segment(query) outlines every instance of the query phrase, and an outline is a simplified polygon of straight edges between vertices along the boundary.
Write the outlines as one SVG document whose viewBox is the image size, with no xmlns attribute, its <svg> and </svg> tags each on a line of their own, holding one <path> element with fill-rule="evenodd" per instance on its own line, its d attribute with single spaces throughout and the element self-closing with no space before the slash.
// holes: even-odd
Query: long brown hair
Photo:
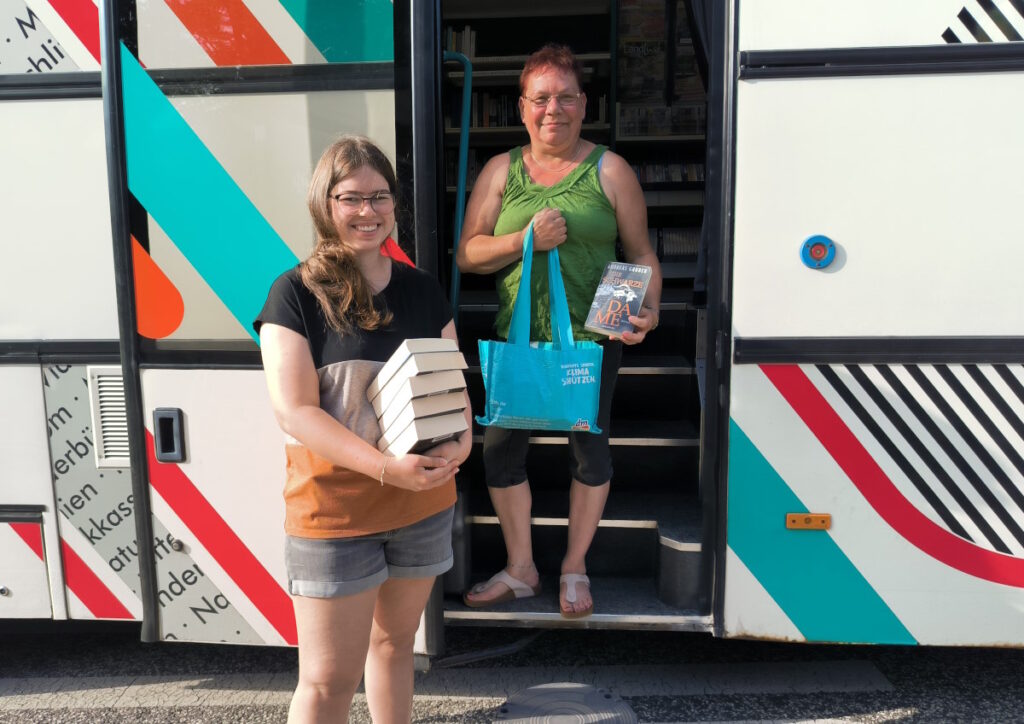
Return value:
<svg viewBox="0 0 1024 724">
<path fill-rule="evenodd" d="M 300 276 L 303 283 L 317 299 L 331 328 L 344 335 L 352 332 L 355 327 L 365 330 L 373 330 L 392 322 L 391 311 L 381 312 L 374 307 L 372 289 L 356 265 L 353 253 L 339 237 L 332 217 L 329 193 L 337 183 L 364 167 L 369 167 L 384 177 L 392 194 L 397 193 L 397 182 L 391 163 L 382 151 L 368 138 L 345 134 L 325 150 L 314 170 L 308 192 L 307 201 L 316 232 L 316 244 L 311 256 L 300 265 Z"/>
</svg>

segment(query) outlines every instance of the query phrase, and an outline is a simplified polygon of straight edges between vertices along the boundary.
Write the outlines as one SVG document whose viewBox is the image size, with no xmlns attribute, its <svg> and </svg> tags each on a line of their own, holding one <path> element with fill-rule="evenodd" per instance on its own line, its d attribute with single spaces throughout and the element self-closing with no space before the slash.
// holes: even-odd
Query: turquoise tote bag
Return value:
<svg viewBox="0 0 1024 724">
<path fill-rule="evenodd" d="M 531 342 L 529 338 L 531 305 L 530 290 L 533 250 L 533 230 L 531 224 L 524 239 L 522 274 L 514 306 L 507 342 L 484 340 L 478 342 L 482 374 L 486 397 L 484 415 L 476 417 L 478 424 L 517 429 L 602 432 L 597 425 L 602 355 L 601 345 L 591 341 L 574 341 L 557 248 L 549 251 L 548 277 L 551 313 L 552 342 Z"/>
</svg>

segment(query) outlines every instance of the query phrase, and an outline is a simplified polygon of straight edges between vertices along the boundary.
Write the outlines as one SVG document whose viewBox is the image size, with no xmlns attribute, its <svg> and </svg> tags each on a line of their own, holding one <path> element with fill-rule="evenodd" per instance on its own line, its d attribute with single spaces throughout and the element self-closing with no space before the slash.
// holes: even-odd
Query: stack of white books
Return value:
<svg viewBox="0 0 1024 724">
<path fill-rule="evenodd" d="M 405 340 L 383 367 L 368 389 L 367 394 L 377 416 L 382 434 L 377 443 L 378 449 L 392 456 L 423 452 L 445 441 L 455 438 L 467 429 L 464 411 L 466 406 L 464 370 L 467 365 L 454 340 L 443 338 L 416 338 Z"/>
</svg>

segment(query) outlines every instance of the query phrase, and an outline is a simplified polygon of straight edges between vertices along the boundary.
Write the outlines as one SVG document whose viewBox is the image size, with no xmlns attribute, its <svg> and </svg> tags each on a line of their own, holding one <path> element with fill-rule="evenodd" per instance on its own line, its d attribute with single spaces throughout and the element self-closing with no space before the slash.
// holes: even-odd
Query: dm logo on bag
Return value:
<svg viewBox="0 0 1024 724">
<path fill-rule="evenodd" d="M 590 426 L 589 421 L 579 417 L 572 427 L 572 431 L 590 431 Z"/>
</svg>

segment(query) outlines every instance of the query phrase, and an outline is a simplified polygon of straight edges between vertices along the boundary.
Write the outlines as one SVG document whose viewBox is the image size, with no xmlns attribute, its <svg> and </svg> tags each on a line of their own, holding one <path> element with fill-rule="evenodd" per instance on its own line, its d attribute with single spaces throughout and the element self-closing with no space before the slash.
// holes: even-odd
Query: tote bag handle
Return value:
<svg viewBox="0 0 1024 724">
<path fill-rule="evenodd" d="M 548 253 L 548 273 L 552 342 L 556 349 L 571 348 L 574 344 L 570 317 L 557 248 L 553 248 Z M 524 237 L 522 271 L 509 329 L 508 340 L 510 344 L 528 345 L 530 341 L 531 287 L 533 248 L 533 226 L 531 222 Z"/>
</svg>

